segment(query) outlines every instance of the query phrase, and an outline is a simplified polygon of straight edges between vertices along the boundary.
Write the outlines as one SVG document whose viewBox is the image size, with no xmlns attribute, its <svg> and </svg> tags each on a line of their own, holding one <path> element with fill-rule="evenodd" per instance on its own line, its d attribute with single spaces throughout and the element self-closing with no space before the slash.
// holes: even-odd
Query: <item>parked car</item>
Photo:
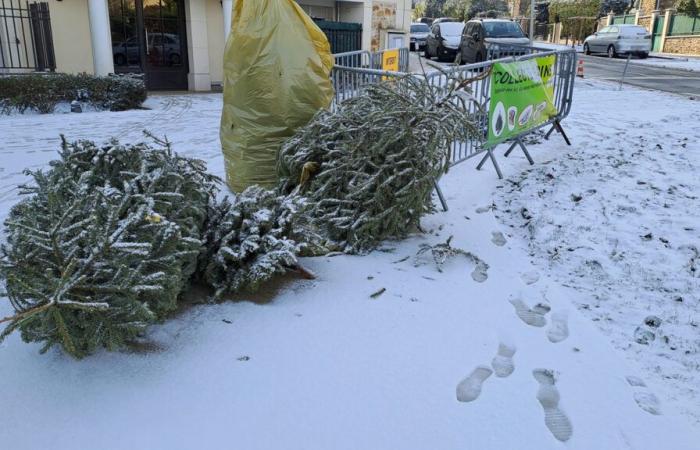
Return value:
<svg viewBox="0 0 700 450">
<path fill-rule="evenodd" d="M 434 24 L 446 22 L 461 22 L 460 19 L 456 18 L 445 17 L 441 17 L 433 20 L 432 24 Z"/>
<path fill-rule="evenodd" d="M 180 39 L 178 35 L 170 33 L 153 33 L 148 36 L 148 47 L 146 52 L 147 58 L 154 59 L 159 65 L 166 64 L 164 65 L 176 66 L 182 63 L 180 43 Z M 136 65 L 140 64 L 141 54 L 141 47 L 137 38 L 131 38 L 123 42 L 117 42 L 113 44 L 113 56 L 115 66 Z"/>
<path fill-rule="evenodd" d="M 465 63 L 474 63 L 484 61 L 488 56 L 488 47 L 493 44 L 504 46 L 511 46 L 514 48 L 528 46 L 531 42 L 518 23 L 504 19 L 488 19 L 484 18 L 471 20 L 466 23 L 460 42 L 460 62 Z"/>
<path fill-rule="evenodd" d="M 605 27 L 585 39 L 583 50 L 586 55 L 599 52 L 603 53 L 607 53 L 608 57 L 612 58 L 620 54 L 630 54 L 635 55 L 641 58 L 646 58 L 651 50 L 651 36 L 645 28 L 641 26 L 629 24 L 619 24 Z"/>
<path fill-rule="evenodd" d="M 460 41 L 464 24 L 461 22 L 442 22 L 433 25 L 427 38 L 425 47 L 424 56 L 429 59 L 436 56 L 440 60 L 454 60 L 459 51 Z"/>
<path fill-rule="evenodd" d="M 430 32 L 430 28 L 427 24 L 421 23 L 412 23 L 410 29 L 410 50 L 423 50 L 426 44 L 427 38 Z"/>
</svg>

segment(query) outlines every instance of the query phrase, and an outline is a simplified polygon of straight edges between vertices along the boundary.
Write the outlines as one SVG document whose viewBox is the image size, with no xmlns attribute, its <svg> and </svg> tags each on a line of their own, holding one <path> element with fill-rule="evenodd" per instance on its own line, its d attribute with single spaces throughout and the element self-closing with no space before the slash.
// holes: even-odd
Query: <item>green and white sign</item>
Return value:
<svg viewBox="0 0 700 450">
<path fill-rule="evenodd" d="M 487 144 L 492 147 L 499 143 L 503 142 L 546 122 L 558 113 L 553 103 L 554 91 L 553 76 L 555 56 L 551 55 L 527 60 L 504 63 L 494 63 L 490 77 L 491 85 L 489 111 L 489 120 Z"/>
</svg>

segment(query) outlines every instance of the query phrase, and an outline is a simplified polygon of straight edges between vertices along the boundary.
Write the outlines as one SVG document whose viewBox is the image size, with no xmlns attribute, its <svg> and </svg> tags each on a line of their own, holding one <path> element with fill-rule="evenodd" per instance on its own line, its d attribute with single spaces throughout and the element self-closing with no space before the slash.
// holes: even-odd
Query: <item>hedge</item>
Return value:
<svg viewBox="0 0 700 450">
<path fill-rule="evenodd" d="M 121 75 L 97 76 L 86 74 L 24 74 L 0 76 L 0 114 L 8 114 L 14 111 L 21 113 L 32 110 L 44 114 L 53 112 L 57 104 L 64 102 L 71 102 L 75 100 L 86 103 L 100 110 L 118 111 L 139 108 L 146 99 L 147 93 L 144 81 L 141 77 L 132 75 Z"/>
</svg>

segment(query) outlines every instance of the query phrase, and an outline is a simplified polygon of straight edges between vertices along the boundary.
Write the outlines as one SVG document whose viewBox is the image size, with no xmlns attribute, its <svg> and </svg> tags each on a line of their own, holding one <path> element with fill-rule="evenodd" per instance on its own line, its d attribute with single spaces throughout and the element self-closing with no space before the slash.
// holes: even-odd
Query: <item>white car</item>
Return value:
<svg viewBox="0 0 700 450">
<path fill-rule="evenodd" d="M 605 53 L 611 58 L 621 54 L 630 54 L 645 58 L 649 55 L 652 46 L 650 33 L 644 27 L 630 24 L 619 24 L 605 27 L 585 39 L 583 50 L 586 55 L 593 53 Z"/>
</svg>

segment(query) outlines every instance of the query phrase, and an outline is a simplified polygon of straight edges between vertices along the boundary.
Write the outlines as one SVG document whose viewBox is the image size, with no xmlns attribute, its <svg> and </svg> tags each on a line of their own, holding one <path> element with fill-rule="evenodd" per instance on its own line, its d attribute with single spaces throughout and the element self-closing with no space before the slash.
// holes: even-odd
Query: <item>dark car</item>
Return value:
<svg viewBox="0 0 700 450">
<path fill-rule="evenodd" d="M 501 46 L 512 46 L 515 48 L 529 45 L 530 41 L 518 23 L 509 20 L 501 19 L 477 19 L 469 21 L 465 26 L 463 34 L 461 38 L 460 47 L 461 63 L 474 63 L 483 61 L 487 58 L 489 45 L 494 44 Z"/>
<path fill-rule="evenodd" d="M 424 49 L 426 44 L 427 38 L 430 32 L 430 28 L 427 24 L 421 23 L 412 23 L 410 27 L 410 50 L 420 50 Z"/>
<path fill-rule="evenodd" d="M 459 52 L 460 41 L 464 24 L 461 22 L 442 22 L 433 25 L 427 38 L 424 56 L 429 59 L 436 56 L 439 60 L 448 60 L 453 61 Z"/>
</svg>

